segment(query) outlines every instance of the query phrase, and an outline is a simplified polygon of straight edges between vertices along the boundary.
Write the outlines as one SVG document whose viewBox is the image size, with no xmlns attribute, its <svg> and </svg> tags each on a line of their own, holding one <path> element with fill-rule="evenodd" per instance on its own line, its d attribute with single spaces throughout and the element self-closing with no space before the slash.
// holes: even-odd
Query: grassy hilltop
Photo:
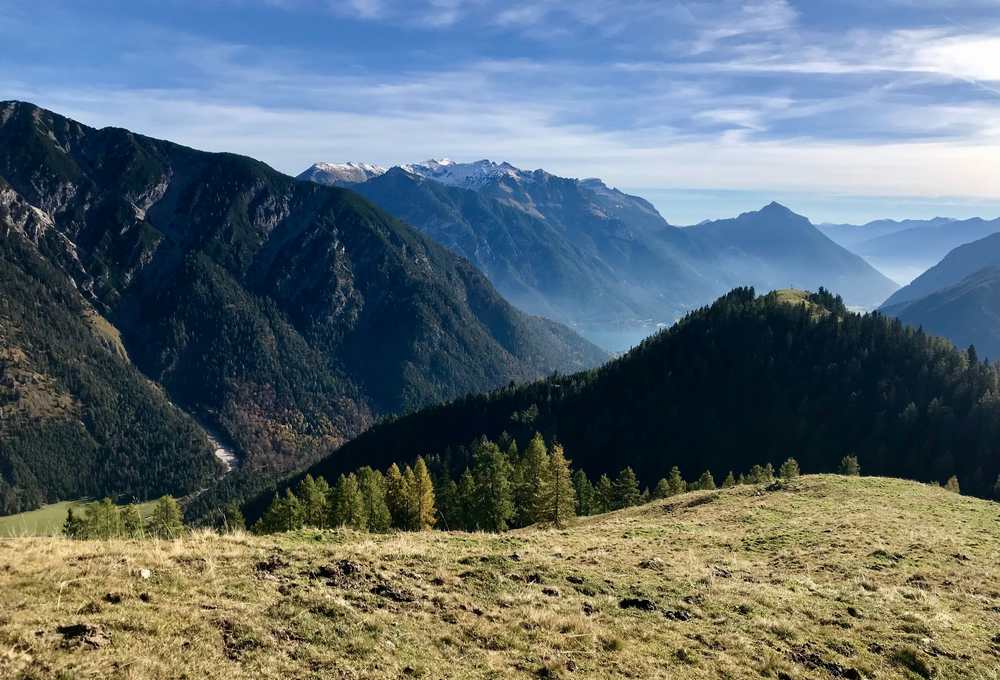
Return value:
<svg viewBox="0 0 1000 680">
<path fill-rule="evenodd" d="M 565 530 L 533 528 L 501 535 L 430 532 L 378 536 L 332 531 L 261 537 L 199 534 L 174 542 L 93 542 L 38 538 L 0 539 L 0 676 L 19 678 L 391 678 L 622 677 L 719 678 L 1000 678 L 1000 506 L 928 486 L 890 479 L 806 476 L 785 484 L 693 492 L 632 509 L 584 519 Z"/>
</svg>

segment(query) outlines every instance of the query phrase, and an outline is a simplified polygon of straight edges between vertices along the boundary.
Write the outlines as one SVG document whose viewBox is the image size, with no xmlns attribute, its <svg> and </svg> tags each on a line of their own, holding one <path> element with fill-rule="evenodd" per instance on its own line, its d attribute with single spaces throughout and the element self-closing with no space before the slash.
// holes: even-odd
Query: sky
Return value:
<svg viewBox="0 0 1000 680">
<path fill-rule="evenodd" d="M 859 222 L 879 218 L 1000 216 L 1000 0 L 746 0 L 260 0 L 169 0 L 134 2 L 7 0 L 0 5 L 0 99 L 24 99 L 97 127 L 114 125 L 204 149 L 248 154 L 293 175 L 317 161 L 365 161 L 388 165 L 445 157 L 465 161 L 487 158 L 570 177 L 602 177 L 608 184 L 645 196 L 675 225 L 731 215 L 778 200 L 818 222 Z"/>
</svg>

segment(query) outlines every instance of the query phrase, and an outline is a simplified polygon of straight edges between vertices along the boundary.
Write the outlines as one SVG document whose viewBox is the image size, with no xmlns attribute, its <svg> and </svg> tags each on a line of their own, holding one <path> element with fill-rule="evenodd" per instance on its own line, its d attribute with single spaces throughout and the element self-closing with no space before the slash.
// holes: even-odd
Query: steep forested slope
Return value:
<svg viewBox="0 0 1000 680">
<path fill-rule="evenodd" d="M 1000 470 L 1000 380 L 997 368 L 975 361 L 949 343 L 876 313 L 860 315 L 847 312 L 842 302 L 828 294 L 773 294 L 757 297 L 751 289 L 737 289 L 600 369 L 470 397 L 379 425 L 314 466 L 313 472 L 331 478 L 360 464 L 385 465 L 394 460 L 409 460 L 420 454 L 439 454 L 459 470 L 467 461 L 466 445 L 482 434 L 497 439 L 504 431 L 522 441 L 536 430 L 563 443 L 575 465 L 594 475 L 632 465 L 645 484 L 652 484 L 676 464 L 688 479 L 708 468 L 719 474 L 794 455 L 806 471 L 832 471 L 843 455 L 856 452 L 866 473 L 939 481 L 957 473 L 964 491 L 989 495 Z"/>
<path fill-rule="evenodd" d="M 51 500 L 115 492 L 140 498 L 165 493 L 185 495 L 208 483 L 218 471 L 207 438 L 197 425 L 167 401 L 162 392 L 143 377 L 130 363 L 113 328 L 82 298 L 67 275 L 49 263 L 39 252 L 36 242 L 47 248 L 62 238 L 0 179 L 0 514 L 17 512 Z"/>
<path fill-rule="evenodd" d="M 360 432 L 379 414 L 411 409 L 469 392 L 599 363 L 605 354 L 559 325 L 517 312 L 472 266 L 349 191 L 298 182 L 251 159 L 228 154 L 209 154 L 113 128 L 96 130 L 26 103 L 0 103 L 0 178 L 51 226 L 52 236 L 39 243 L 38 252 L 72 279 L 84 300 L 114 324 L 131 359 L 176 401 L 234 441 L 243 457 L 242 475 L 288 469 Z"/>
</svg>

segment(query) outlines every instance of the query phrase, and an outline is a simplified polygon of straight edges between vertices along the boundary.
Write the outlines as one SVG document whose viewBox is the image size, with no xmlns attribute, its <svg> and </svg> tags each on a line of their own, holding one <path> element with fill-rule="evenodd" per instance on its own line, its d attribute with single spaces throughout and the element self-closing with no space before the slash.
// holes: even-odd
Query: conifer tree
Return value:
<svg viewBox="0 0 1000 680">
<path fill-rule="evenodd" d="M 732 470 L 730 470 L 723 483 L 723 488 L 730 488 L 735 487 L 737 483 L 736 479 Z"/>
<path fill-rule="evenodd" d="M 523 491 L 515 501 L 524 505 L 516 509 L 520 517 L 522 525 L 528 525 L 543 520 L 546 513 L 544 508 L 548 494 L 547 483 L 547 474 L 549 467 L 549 454 L 544 440 L 540 434 L 536 432 L 525 449 L 523 460 Z"/>
<path fill-rule="evenodd" d="M 855 455 L 847 455 L 842 458 L 838 470 L 839 474 L 850 476 L 860 476 L 860 467 L 858 459 Z"/>
<path fill-rule="evenodd" d="M 477 484 L 474 474 L 470 469 L 466 468 L 460 478 L 458 485 L 458 497 L 460 509 L 460 528 L 469 531 L 478 529 L 480 525 L 479 516 L 480 507 Z"/>
<path fill-rule="evenodd" d="M 243 514 L 238 504 L 234 502 L 228 502 L 223 510 L 223 530 L 228 533 L 245 530 L 246 526 L 246 522 Z"/>
<path fill-rule="evenodd" d="M 542 509 L 539 520 L 551 522 L 558 528 L 562 528 L 576 513 L 576 496 L 573 484 L 570 461 L 565 458 L 563 447 L 557 443 L 553 446 L 548 458 L 548 464 L 545 473 L 545 481 L 542 487 L 543 496 L 541 505 Z"/>
<path fill-rule="evenodd" d="M 669 480 L 665 478 L 661 478 L 654 487 L 652 494 L 653 499 L 660 500 L 672 495 L 672 489 Z"/>
<path fill-rule="evenodd" d="M 138 509 L 135 505 L 130 504 L 121 510 L 123 534 L 130 538 L 142 538 L 144 535 L 144 528 L 143 519 Z"/>
<path fill-rule="evenodd" d="M 992 491 L 993 491 L 993 495 L 995 500 L 1000 500 L 1000 475 L 998 475 L 997 479 L 994 484 Z"/>
<path fill-rule="evenodd" d="M 289 487 L 283 497 L 275 494 L 271 504 L 260 519 L 255 524 L 252 530 L 256 533 L 274 533 L 290 531 L 301 528 L 302 524 L 302 516 L 301 503 Z"/>
<path fill-rule="evenodd" d="M 381 472 L 368 466 L 358 469 L 357 478 L 369 532 L 386 533 L 391 526 L 392 520 L 386 499 L 385 479 Z"/>
<path fill-rule="evenodd" d="M 640 504 L 644 504 L 649 503 L 652 499 L 652 495 L 648 486 L 644 487 L 640 497 Z"/>
<path fill-rule="evenodd" d="M 758 464 L 754 464 L 751 469 L 748 475 L 748 482 L 752 484 L 757 484 L 765 482 L 766 475 L 764 467 Z"/>
<path fill-rule="evenodd" d="M 105 498 L 90 508 L 86 518 L 86 533 L 88 538 L 108 539 L 120 537 L 123 531 L 120 513 L 110 498 Z"/>
<path fill-rule="evenodd" d="M 577 502 L 576 513 L 580 516 L 585 516 L 593 514 L 594 510 L 595 496 L 595 492 L 594 488 L 586 474 L 582 469 L 577 469 L 573 474 L 573 484 Z"/>
<path fill-rule="evenodd" d="M 641 498 L 641 494 L 637 478 L 631 467 L 623 468 L 615 481 L 614 488 L 614 495 L 613 508 L 617 509 L 631 507 L 639 504 Z"/>
<path fill-rule="evenodd" d="M 415 503 L 414 509 L 415 521 L 415 529 L 420 530 L 428 530 L 433 527 L 437 519 L 434 488 L 427 466 L 423 458 L 418 455 L 414 468 L 414 480 L 413 495 Z"/>
<path fill-rule="evenodd" d="M 409 531 L 415 531 L 420 530 L 418 518 L 418 505 L 416 477 L 413 468 L 407 465 L 403 470 L 404 509 L 403 524 L 402 528 Z"/>
<path fill-rule="evenodd" d="M 511 466 L 506 457 L 495 444 L 484 438 L 478 443 L 475 455 L 475 477 L 478 512 L 477 516 L 479 528 L 488 531 L 502 532 L 506 530 L 514 513 L 513 496 L 510 482 Z"/>
<path fill-rule="evenodd" d="M 340 475 L 332 492 L 332 526 L 338 527 L 343 526 L 349 527 L 359 531 L 367 531 L 368 523 L 364 504 L 359 487 L 357 475 L 353 473 Z"/>
<path fill-rule="evenodd" d="M 960 488 L 959 481 L 956 475 L 952 475 L 947 481 L 944 487 L 946 490 L 957 494 L 961 494 Z"/>
<path fill-rule="evenodd" d="M 171 539 L 179 537 L 183 531 L 182 513 L 178 502 L 171 496 L 167 495 L 160 498 L 153 507 L 149 522 L 149 529 L 151 534 L 160 538 Z"/>
<path fill-rule="evenodd" d="M 391 516 L 393 528 L 407 529 L 409 522 L 406 484 L 402 473 L 397 464 L 393 462 L 386 473 L 386 501 Z"/>
<path fill-rule="evenodd" d="M 606 474 L 602 474 L 599 478 L 595 490 L 595 500 L 596 502 L 595 513 L 602 513 L 607 512 L 613 509 L 615 491 L 614 490 L 614 485 L 610 479 Z"/>
<path fill-rule="evenodd" d="M 672 466 L 668 480 L 670 491 L 670 495 L 675 495 L 683 493 L 687 490 L 687 485 L 680 472 L 678 466 Z"/>
<path fill-rule="evenodd" d="M 435 495 L 439 516 L 441 520 L 438 527 L 444 530 L 457 530 L 462 528 L 462 510 L 458 485 L 450 476 L 447 471 L 443 471 L 434 481 Z"/>
<path fill-rule="evenodd" d="M 800 474 L 800 469 L 796 460 L 790 457 L 779 467 L 779 474 L 782 479 L 790 480 L 799 476 Z"/>
<path fill-rule="evenodd" d="M 696 483 L 696 488 L 703 490 L 713 490 L 717 488 L 713 476 L 709 470 L 705 470 Z"/>
<path fill-rule="evenodd" d="M 323 476 L 315 479 L 308 473 L 300 483 L 296 494 L 302 503 L 303 525 L 312 527 L 321 528 L 329 525 L 330 509 L 329 505 L 330 499 L 330 488 Z"/>
<path fill-rule="evenodd" d="M 769 483 L 774 481 L 775 473 L 773 465 L 769 461 L 764 467 L 764 476 L 762 481 Z"/>
<path fill-rule="evenodd" d="M 67 511 L 67 516 L 63 526 L 63 534 L 70 538 L 86 538 L 86 523 L 84 518 L 74 512 L 71 505 Z"/>
</svg>

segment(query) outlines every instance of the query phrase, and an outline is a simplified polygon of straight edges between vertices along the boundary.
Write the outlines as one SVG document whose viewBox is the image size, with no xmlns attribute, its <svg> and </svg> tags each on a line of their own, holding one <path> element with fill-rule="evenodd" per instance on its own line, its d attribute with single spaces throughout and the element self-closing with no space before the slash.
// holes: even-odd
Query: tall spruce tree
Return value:
<svg viewBox="0 0 1000 680">
<path fill-rule="evenodd" d="M 696 483 L 696 488 L 702 490 L 712 490 L 716 489 L 714 478 L 710 470 L 705 470 Z"/>
<path fill-rule="evenodd" d="M 356 473 L 340 474 L 332 494 L 332 526 L 343 526 L 352 528 L 359 531 L 368 531 L 368 521 Z"/>
<path fill-rule="evenodd" d="M 607 512 L 613 509 L 615 500 L 615 493 L 614 484 L 606 474 L 602 474 L 598 479 L 595 489 L 595 500 L 596 502 L 595 513 L 602 513 Z"/>
<path fill-rule="evenodd" d="M 74 512 L 73 508 L 71 505 L 67 511 L 67 516 L 63 526 L 63 534 L 70 538 L 86 538 L 86 522 L 84 517 Z"/>
<path fill-rule="evenodd" d="M 525 449 L 523 460 L 523 493 L 516 499 L 520 507 L 516 509 L 520 517 L 522 526 L 541 521 L 546 513 L 544 507 L 548 493 L 546 486 L 549 463 L 549 455 L 545 442 L 540 433 L 536 432 Z"/>
<path fill-rule="evenodd" d="M 668 480 L 670 487 L 671 495 L 675 495 L 683 493 L 687 490 L 687 483 L 682 477 L 678 466 L 672 466 Z"/>
<path fill-rule="evenodd" d="M 253 530 L 257 533 L 276 533 L 294 530 L 302 527 L 302 514 L 301 503 L 289 487 L 284 496 L 275 495 L 270 505 L 261 518 L 255 523 Z"/>
<path fill-rule="evenodd" d="M 330 488 L 323 476 L 315 479 L 308 473 L 300 483 L 296 494 L 302 503 L 303 525 L 319 528 L 328 526 L 330 515 Z"/>
<path fill-rule="evenodd" d="M 407 496 L 406 484 L 401 471 L 396 463 L 392 463 L 386 474 L 386 500 L 391 517 L 393 527 L 407 530 L 409 522 L 409 508 Z"/>
<path fill-rule="evenodd" d="M 420 530 L 418 514 L 419 508 L 417 494 L 417 488 L 416 477 L 413 468 L 408 465 L 403 468 L 404 511 L 402 524 L 401 528 L 410 531 L 415 531 Z"/>
<path fill-rule="evenodd" d="M 135 505 L 130 504 L 121 510 L 123 534 L 128 537 L 136 539 L 143 538 L 145 534 L 145 529 L 143 519 L 138 509 Z"/>
<path fill-rule="evenodd" d="M 633 469 L 629 466 L 621 470 L 614 484 L 614 494 L 613 509 L 617 509 L 631 507 L 639 504 L 641 499 L 641 493 L 637 477 Z"/>
<path fill-rule="evenodd" d="M 415 524 L 416 530 L 429 530 L 433 527 L 437 519 L 437 513 L 433 483 L 424 459 L 418 455 L 414 468 L 414 484 L 413 488 Z"/>
<path fill-rule="evenodd" d="M 573 483 L 577 501 L 577 506 L 576 511 L 578 516 L 586 516 L 594 513 L 595 499 L 595 491 L 593 486 L 586 474 L 582 469 L 577 469 L 573 474 Z"/>
<path fill-rule="evenodd" d="M 779 475 L 782 479 L 789 480 L 800 476 L 800 469 L 798 463 L 795 459 L 790 457 L 779 467 Z"/>
<path fill-rule="evenodd" d="M 652 499 L 662 499 L 672 495 L 672 489 L 669 480 L 665 478 L 661 478 L 654 487 L 652 494 Z"/>
<path fill-rule="evenodd" d="M 183 515 L 177 500 L 168 495 L 158 499 L 151 512 L 149 523 L 149 529 L 152 535 L 170 540 L 178 537 L 183 533 Z"/>
<path fill-rule="evenodd" d="M 438 527 L 445 530 L 458 530 L 462 528 L 461 505 L 458 485 L 445 469 L 437 477 L 434 481 L 435 495 L 440 521 Z"/>
<path fill-rule="evenodd" d="M 730 470 L 725 479 L 722 485 L 723 488 L 731 488 L 736 486 L 737 482 L 734 472 Z"/>
<path fill-rule="evenodd" d="M 85 521 L 87 538 L 110 539 L 120 537 L 123 531 L 121 517 L 113 501 L 109 498 L 104 498 L 89 509 Z"/>
<path fill-rule="evenodd" d="M 390 529 L 392 522 L 391 514 L 386 501 L 386 486 L 385 479 L 381 472 L 365 465 L 357 471 L 359 489 L 369 531 L 379 533 L 384 533 Z"/>
<path fill-rule="evenodd" d="M 222 530 L 228 533 L 245 530 L 246 526 L 246 521 L 240 506 L 235 502 L 231 501 L 224 507 L 222 515 Z"/>
<path fill-rule="evenodd" d="M 474 459 L 479 528 L 488 531 L 500 532 L 505 531 L 514 515 L 513 495 L 510 483 L 511 466 L 505 455 L 495 444 L 484 438 L 477 444 Z"/>
<path fill-rule="evenodd" d="M 545 474 L 545 482 L 542 488 L 543 494 L 541 520 L 550 522 L 560 529 L 576 514 L 576 495 L 573 483 L 570 461 L 565 458 L 563 446 L 555 442 L 548 456 L 547 467 Z"/>
<path fill-rule="evenodd" d="M 463 472 L 458 483 L 458 493 L 460 524 L 459 528 L 470 531 L 480 528 L 480 521 L 479 517 L 480 505 L 478 497 L 478 490 L 475 475 L 467 466 Z"/>
</svg>

